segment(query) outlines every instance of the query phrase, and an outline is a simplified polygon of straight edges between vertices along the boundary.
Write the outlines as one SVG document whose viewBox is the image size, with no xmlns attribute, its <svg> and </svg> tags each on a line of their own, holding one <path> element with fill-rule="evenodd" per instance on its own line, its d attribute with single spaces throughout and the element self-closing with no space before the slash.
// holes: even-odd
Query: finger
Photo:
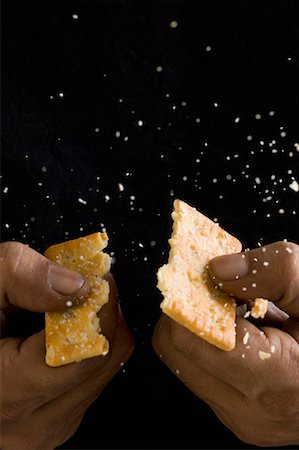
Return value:
<svg viewBox="0 0 299 450">
<path fill-rule="evenodd" d="M 274 302 L 280 309 L 284 311 L 290 316 L 299 317 L 299 246 L 295 244 L 287 242 L 279 242 L 256 249 L 242 253 L 217 257 L 210 261 L 209 266 L 210 276 L 219 287 L 224 290 L 243 300 L 253 300 L 258 297 L 266 298 Z"/>
<path fill-rule="evenodd" d="M 199 366 L 193 359 L 189 358 L 187 353 L 185 354 L 177 350 L 172 344 L 170 337 L 170 319 L 165 321 L 162 318 L 156 325 L 152 342 L 155 351 L 160 358 L 185 385 L 197 396 L 214 408 L 219 405 L 228 404 L 234 408 L 238 408 L 244 396 L 241 392 L 229 384 L 218 378 L 212 375 L 204 368 Z"/>
<path fill-rule="evenodd" d="M 247 396 L 258 388 L 256 381 L 259 375 L 265 368 L 264 361 L 259 358 L 259 350 L 270 354 L 272 343 L 263 332 L 246 320 L 241 318 L 237 318 L 236 337 L 236 347 L 231 351 L 225 352 L 203 340 L 187 329 L 166 316 L 163 313 L 160 320 L 161 326 L 169 326 L 169 331 L 171 347 L 183 354 L 196 365 L 200 368 L 204 368 L 208 373 L 218 379 L 232 386 Z"/>
<path fill-rule="evenodd" d="M 78 273 L 60 266 L 50 261 L 42 255 L 25 245 L 17 242 L 8 242 L 0 245 L 1 280 L 0 291 L 1 307 L 4 309 L 10 305 L 16 306 L 23 309 L 38 312 L 52 311 L 67 307 L 72 305 L 82 303 L 88 293 L 88 284 L 82 276 Z"/>
<path fill-rule="evenodd" d="M 11 393 L 10 400 L 17 403 L 21 399 L 27 404 L 31 406 L 31 402 L 36 406 L 44 403 L 60 395 L 79 384 L 93 374 L 98 374 L 108 363 L 112 356 L 111 349 L 106 356 L 100 356 L 84 360 L 80 362 L 54 368 L 50 367 L 45 364 L 45 355 L 44 332 L 42 331 L 29 337 L 25 340 L 9 338 L 1 341 L 2 364 L 4 389 Z M 107 335 L 109 339 L 110 348 L 113 348 L 113 329 L 116 329 L 119 323 L 119 317 L 117 303 L 116 288 L 110 290 L 109 302 L 106 306 L 106 321 L 109 322 L 109 329 L 105 330 L 105 324 L 103 324 L 103 332 L 108 331 Z M 17 383 L 15 382 L 16 378 L 16 374 L 18 374 Z"/>
</svg>

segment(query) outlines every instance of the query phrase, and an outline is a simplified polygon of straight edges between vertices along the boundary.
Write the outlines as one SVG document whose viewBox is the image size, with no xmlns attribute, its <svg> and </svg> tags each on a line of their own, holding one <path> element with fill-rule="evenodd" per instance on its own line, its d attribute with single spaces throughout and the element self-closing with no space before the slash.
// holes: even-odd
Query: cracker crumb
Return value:
<svg viewBox="0 0 299 450">
<path fill-rule="evenodd" d="M 256 298 L 253 306 L 251 309 L 251 316 L 255 318 L 264 318 L 267 312 L 268 304 L 268 300 L 261 298 Z"/>
<path fill-rule="evenodd" d="M 262 360 L 269 359 L 271 356 L 271 354 L 267 352 L 261 351 L 260 349 L 259 354 L 259 358 Z"/>
<path fill-rule="evenodd" d="M 246 345 L 248 344 L 249 337 L 249 333 L 247 330 L 245 334 L 243 337 L 243 344 Z"/>
</svg>

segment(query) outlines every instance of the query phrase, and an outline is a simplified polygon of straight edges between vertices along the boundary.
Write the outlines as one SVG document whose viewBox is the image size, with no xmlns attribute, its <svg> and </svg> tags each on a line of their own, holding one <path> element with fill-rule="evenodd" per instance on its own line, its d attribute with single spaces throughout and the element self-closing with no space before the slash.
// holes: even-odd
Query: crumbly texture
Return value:
<svg viewBox="0 0 299 450">
<path fill-rule="evenodd" d="M 109 299 L 109 283 L 102 277 L 109 272 L 111 259 L 109 255 L 102 252 L 108 242 L 108 234 L 99 232 L 80 238 L 51 246 L 45 251 L 45 256 L 58 264 L 79 272 L 88 279 L 90 286 L 88 298 L 84 303 L 78 306 L 72 306 L 61 312 L 49 312 L 45 314 L 45 335 L 46 355 L 45 359 L 47 364 L 54 367 L 101 355 L 106 355 L 109 350 L 109 343 L 105 336 L 101 334 L 100 322 L 97 314 L 102 307 Z"/>
<path fill-rule="evenodd" d="M 251 316 L 257 319 L 258 318 L 264 318 L 267 312 L 268 304 L 268 300 L 261 298 L 256 298 L 250 312 Z"/>
<path fill-rule="evenodd" d="M 173 232 L 169 241 L 170 249 L 168 264 L 161 267 L 158 271 L 158 287 L 164 297 L 161 306 L 164 313 L 203 339 L 223 350 L 229 351 L 235 347 L 236 338 L 235 327 L 235 302 L 232 297 L 220 290 L 215 288 L 207 272 L 208 263 L 213 258 L 220 255 L 241 252 L 242 244 L 234 237 L 225 231 L 211 220 L 181 200 L 174 200 L 173 223 Z"/>
</svg>

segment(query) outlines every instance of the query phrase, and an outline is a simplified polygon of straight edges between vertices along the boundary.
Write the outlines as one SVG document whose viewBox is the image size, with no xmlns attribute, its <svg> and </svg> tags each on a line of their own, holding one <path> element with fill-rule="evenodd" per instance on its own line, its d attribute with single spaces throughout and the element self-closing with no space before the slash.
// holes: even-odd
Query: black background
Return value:
<svg viewBox="0 0 299 450">
<path fill-rule="evenodd" d="M 181 198 L 196 207 L 242 240 L 245 249 L 283 239 L 298 242 L 298 193 L 289 187 L 295 178 L 298 182 L 298 151 L 294 145 L 298 140 L 298 0 L 211 1 L 168 1 L 2 2 L 2 237 L 2 241 L 13 239 L 26 243 L 41 252 L 51 244 L 91 233 L 106 227 L 110 240 L 108 250 L 116 257 L 112 270 L 119 288 L 123 313 L 135 337 L 136 349 L 133 356 L 89 410 L 76 434 L 62 448 L 248 448 L 224 427 L 208 407 L 187 390 L 152 352 L 150 341 L 154 325 L 160 314 L 161 295 L 155 286 L 157 268 L 167 260 L 168 240 L 172 225 L 170 215 L 174 198 Z M 169 25 L 174 19 L 179 24 L 175 29 Z"/>
</svg>

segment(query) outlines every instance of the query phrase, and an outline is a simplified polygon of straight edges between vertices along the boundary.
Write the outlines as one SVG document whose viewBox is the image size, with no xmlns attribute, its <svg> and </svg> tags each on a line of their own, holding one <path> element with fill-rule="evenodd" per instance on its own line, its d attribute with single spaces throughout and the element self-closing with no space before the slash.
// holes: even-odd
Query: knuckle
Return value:
<svg viewBox="0 0 299 450">
<path fill-rule="evenodd" d="M 258 400 L 260 407 L 265 414 L 273 419 L 279 419 L 284 418 L 285 421 L 288 418 L 294 418 L 295 415 L 299 416 L 298 410 L 299 398 L 298 392 L 291 390 L 283 390 L 279 391 L 275 390 L 267 389 L 260 394 Z"/>
<path fill-rule="evenodd" d="M 23 259 L 24 253 L 27 247 L 26 245 L 19 242 L 6 242 L 1 245 L 1 260 L 5 265 L 6 270 L 10 276 L 16 274 L 19 267 Z"/>
<path fill-rule="evenodd" d="M 298 276 L 299 253 L 299 246 L 292 242 L 285 242 L 281 241 L 283 242 L 278 242 L 275 246 L 275 250 L 278 255 L 283 255 L 281 259 L 282 261 L 282 270 L 287 274 L 290 279 L 292 279 L 294 275 Z"/>
<path fill-rule="evenodd" d="M 278 446 L 281 439 L 280 432 L 277 427 L 274 431 L 272 426 L 269 432 L 269 429 L 265 427 L 259 427 L 247 426 L 235 431 L 236 436 L 243 442 L 251 446 L 253 445 L 259 447 L 270 447 L 275 441 Z"/>
</svg>

